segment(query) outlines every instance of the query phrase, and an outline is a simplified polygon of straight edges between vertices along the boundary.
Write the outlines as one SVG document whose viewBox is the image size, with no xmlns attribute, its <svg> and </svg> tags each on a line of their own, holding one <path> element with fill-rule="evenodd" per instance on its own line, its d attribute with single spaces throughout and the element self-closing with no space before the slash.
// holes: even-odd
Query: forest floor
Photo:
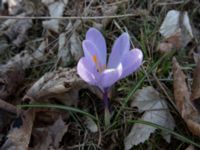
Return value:
<svg viewBox="0 0 200 150">
<path fill-rule="evenodd" d="M 70 149 L 81 150 L 89 149 L 106 150 L 126 149 L 143 150 L 149 149 L 192 150 L 200 148 L 200 121 L 199 117 L 200 79 L 200 0 L 79 0 L 12 0 L 4 0 L 0 8 L 0 150 L 66 150 Z M 102 94 L 99 89 L 83 81 L 77 74 L 76 66 L 79 60 L 83 55 L 82 42 L 87 31 L 91 27 L 98 29 L 105 37 L 109 54 L 114 40 L 126 31 L 130 37 L 131 47 L 141 49 L 144 56 L 142 66 L 135 72 L 126 78 L 119 81 L 112 88 L 109 93 L 109 100 L 111 108 L 110 124 L 104 124 L 104 107 L 102 99 Z"/>
</svg>

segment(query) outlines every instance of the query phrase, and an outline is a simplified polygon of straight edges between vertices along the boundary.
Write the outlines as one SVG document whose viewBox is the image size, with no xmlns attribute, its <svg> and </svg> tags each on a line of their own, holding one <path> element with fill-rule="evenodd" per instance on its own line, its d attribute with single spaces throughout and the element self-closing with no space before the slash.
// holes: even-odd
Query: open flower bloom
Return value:
<svg viewBox="0 0 200 150">
<path fill-rule="evenodd" d="M 114 43 L 110 56 L 107 63 L 107 51 L 106 44 L 105 40 L 103 36 L 98 30 L 94 28 L 90 28 L 87 32 L 86 35 L 86 39 L 82 42 L 82 46 L 84 51 L 84 57 L 81 58 L 78 63 L 77 68 L 78 73 L 81 78 L 85 81 L 92 85 L 96 85 L 97 86 L 103 91 L 104 91 L 110 87 L 117 81 L 129 75 L 138 69 L 142 63 L 143 57 L 143 53 L 138 49 L 134 49 L 130 50 L 130 45 L 129 36 L 127 33 L 123 33 L 120 37 L 118 37 Z"/>
</svg>

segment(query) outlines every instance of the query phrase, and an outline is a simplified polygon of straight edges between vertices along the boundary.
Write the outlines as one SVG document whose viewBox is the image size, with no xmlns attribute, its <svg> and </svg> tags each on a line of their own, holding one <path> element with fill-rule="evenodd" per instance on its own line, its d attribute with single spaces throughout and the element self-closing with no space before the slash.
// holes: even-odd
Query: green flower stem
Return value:
<svg viewBox="0 0 200 150">
<path fill-rule="evenodd" d="M 108 93 L 108 89 L 105 89 L 103 95 L 104 109 L 105 107 L 104 112 L 104 122 L 106 127 L 110 125 L 110 119 L 111 117 L 109 107 Z"/>
</svg>

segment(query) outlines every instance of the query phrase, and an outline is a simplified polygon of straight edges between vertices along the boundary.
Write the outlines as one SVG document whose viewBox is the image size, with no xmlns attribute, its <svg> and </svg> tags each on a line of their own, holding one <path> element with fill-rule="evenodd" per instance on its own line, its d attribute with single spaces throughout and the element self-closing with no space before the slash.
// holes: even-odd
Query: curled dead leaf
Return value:
<svg viewBox="0 0 200 150">
<path fill-rule="evenodd" d="M 76 105 L 78 99 L 78 95 L 79 89 L 81 89 L 88 86 L 78 77 L 78 76 L 75 68 L 72 69 L 68 68 L 61 68 L 57 71 L 47 73 L 38 80 L 28 91 L 26 95 L 27 97 L 31 97 L 32 98 L 37 102 L 48 102 L 52 100 L 50 99 L 55 99 L 61 103 L 62 103 L 68 106 L 72 105 Z"/>
<path fill-rule="evenodd" d="M 192 90 L 191 99 L 190 97 L 191 101 L 192 101 L 196 99 L 200 98 L 200 58 L 199 59 L 198 57 L 197 66 L 193 73 L 193 79 Z"/>
<path fill-rule="evenodd" d="M 175 102 L 181 116 L 183 118 L 187 125 L 190 131 L 195 135 L 200 136 L 200 122 L 199 115 L 200 115 L 198 111 L 193 104 L 191 100 L 190 93 L 187 86 L 186 81 L 185 82 L 186 77 L 176 59 L 177 58 L 173 58 L 173 72 L 174 84 L 173 82 L 174 92 Z M 192 97 L 195 97 L 196 95 L 196 91 L 198 91 L 199 85 L 194 85 L 200 83 L 197 81 L 197 83 L 193 83 L 193 88 L 197 88 L 198 89 L 193 89 Z M 196 78 L 194 81 L 197 80 Z"/>
<path fill-rule="evenodd" d="M 189 101 L 190 95 L 190 93 L 187 86 L 186 81 L 185 83 L 186 77 L 177 61 L 175 57 L 173 59 L 173 74 L 174 80 L 173 84 L 174 88 L 174 92 L 175 102 L 177 107 L 179 111 L 180 112 L 184 111 L 182 110 L 184 105 L 185 100 Z"/>
<path fill-rule="evenodd" d="M 86 88 L 90 89 L 90 86 L 81 79 L 77 74 L 77 72 L 75 68 L 60 68 L 59 70 L 52 72 L 47 73 L 43 76 L 30 88 L 25 96 L 24 95 L 23 101 L 27 103 L 37 102 L 38 103 L 57 104 L 61 104 L 67 106 L 72 106 L 76 107 L 78 103 L 79 97 L 79 91 L 82 89 Z M 60 116 L 61 116 L 65 119 L 67 119 L 69 114 L 64 111 L 55 109 L 48 108 L 50 109 L 37 109 L 37 112 L 43 114 L 36 117 L 36 120 L 41 123 L 45 123 L 48 124 L 53 122 Z"/>
</svg>

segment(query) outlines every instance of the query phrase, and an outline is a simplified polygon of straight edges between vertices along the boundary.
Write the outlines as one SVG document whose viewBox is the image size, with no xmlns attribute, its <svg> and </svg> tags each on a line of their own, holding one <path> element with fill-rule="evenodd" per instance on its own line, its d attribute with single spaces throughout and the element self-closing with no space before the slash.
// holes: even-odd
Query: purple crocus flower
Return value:
<svg viewBox="0 0 200 150">
<path fill-rule="evenodd" d="M 128 33 L 124 33 L 119 37 L 118 37 L 114 43 L 110 56 L 107 63 L 107 51 L 106 44 L 105 40 L 103 36 L 98 30 L 94 28 L 90 28 L 87 32 L 86 35 L 86 39 L 82 42 L 82 46 L 84 51 L 84 57 L 81 58 L 78 63 L 77 70 L 80 77 L 85 81 L 92 85 L 98 86 L 102 91 L 104 94 L 104 99 L 105 107 L 108 107 L 108 102 L 107 93 L 109 89 L 114 83 L 123 78 L 124 78 L 132 73 L 138 69 L 142 63 L 143 58 L 143 54 L 141 50 L 137 49 L 137 48 L 130 50 L 130 44 L 129 37 Z"/>
</svg>

